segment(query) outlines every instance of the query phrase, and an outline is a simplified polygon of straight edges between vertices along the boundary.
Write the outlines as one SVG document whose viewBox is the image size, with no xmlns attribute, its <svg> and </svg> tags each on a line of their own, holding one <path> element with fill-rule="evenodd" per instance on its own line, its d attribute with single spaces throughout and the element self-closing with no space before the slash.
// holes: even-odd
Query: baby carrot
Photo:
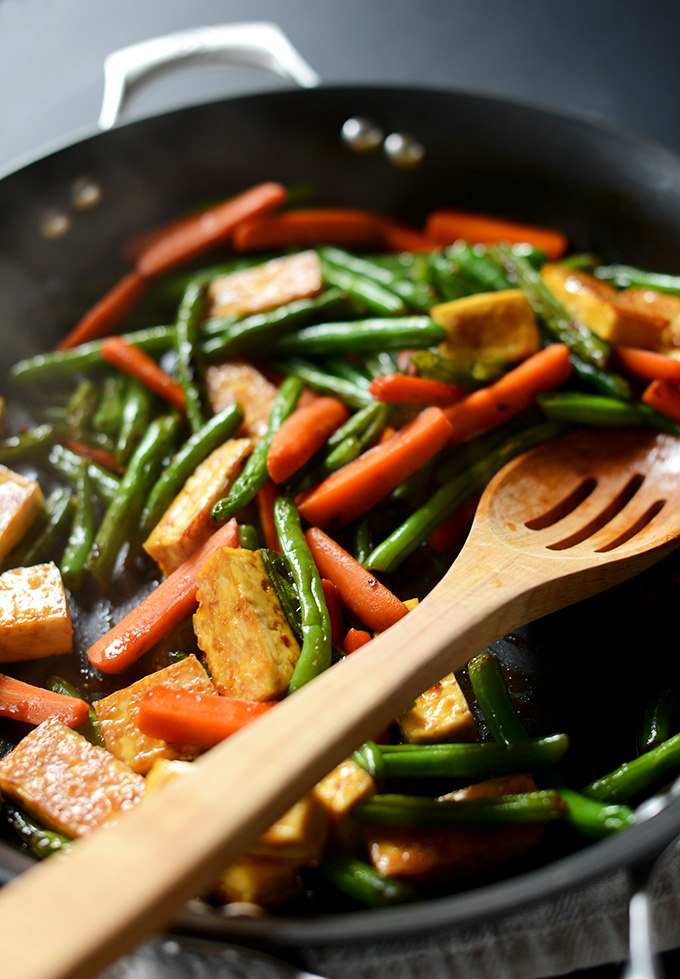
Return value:
<svg viewBox="0 0 680 979">
<path fill-rule="evenodd" d="M 445 406 L 462 399 L 468 392 L 463 388 L 443 382 L 420 377 L 397 374 L 385 374 L 374 378 L 369 387 L 369 391 L 377 400 L 387 403 L 407 404 L 423 406 Z"/>
<path fill-rule="evenodd" d="M 667 355 L 644 349 L 627 346 L 616 346 L 615 351 L 616 357 L 622 367 L 628 372 L 644 380 L 649 381 L 659 380 L 675 385 L 680 385 L 680 361 L 673 359 Z"/>
<path fill-rule="evenodd" d="M 295 246 L 325 244 L 352 245 L 379 245 L 382 237 L 381 219 L 378 215 L 362 209 L 321 207 L 317 208 L 291 210 L 245 221 L 235 229 L 232 242 L 235 250 L 243 252 Z"/>
<path fill-rule="evenodd" d="M 194 745 L 205 748 L 212 747 L 273 707 L 275 702 L 256 702 L 209 694 L 203 694 L 188 690 L 158 686 L 147 690 L 140 700 L 136 722 L 143 734 L 169 742 Z"/>
<path fill-rule="evenodd" d="M 552 229 L 527 225 L 486 215 L 464 212 L 451 209 L 434 210 L 428 215 L 425 226 L 425 235 L 439 245 L 448 245 L 457 240 L 464 240 L 472 244 L 488 244 L 497 242 L 528 243 L 542 251 L 550 259 L 559 259 L 565 252 L 568 244 L 566 236 L 560 232 Z"/>
<path fill-rule="evenodd" d="M 349 412 L 345 405 L 334 397 L 318 397 L 288 416 L 274 435 L 267 456 L 267 466 L 270 476 L 275 483 L 282 483 L 291 476 L 321 448 L 332 433 L 349 419 Z"/>
<path fill-rule="evenodd" d="M 643 393 L 641 399 L 644 403 L 677 422 L 680 422 L 680 389 L 662 380 L 653 380 L 647 387 Z"/>
<path fill-rule="evenodd" d="M 0 674 L 0 715 L 31 724 L 36 725 L 49 718 L 55 718 L 70 727 L 76 727 L 87 719 L 89 708 L 87 703 L 77 698 L 61 694 Z"/>
<path fill-rule="evenodd" d="M 93 306 L 87 312 L 76 325 L 56 346 L 56 350 L 65 350 L 102 337 L 115 330 L 118 326 L 143 298 L 147 288 L 147 283 L 144 277 L 134 270 L 125 276 Z"/>
<path fill-rule="evenodd" d="M 101 352 L 104 359 L 140 381 L 155 393 L 181 411 L 185 411 L 186 405 L 185 396 L 182 387 L 169 376 L 147 353 L 118 336 L 111 336 L 102 341 Z"/>
<path fill-rule="evenodd" d="M 349 654 L 372 640 L 370 633 L 364 630 L 360 630 L 355 628 L 350 628 L 345 637 L 343 644 L 343 649 L 346 654 Z"/>
<path fill-rule="evenodd" d="M 321 583 L 330 621 L 332 641 L 337 647 L 342 647 L 343 623 L 343 607 L 340 593 L 336 585 L 330 579 L 322 578 Z"/>
<path fill-rule="evenodd" d="M 271 480 L 267 481 L 258 492 L 255 499 L 263 537 L 267 548 L 274 551 L 281 552 L 281 548 L 275 523 L 273 510 L 275 501 L 279 494 L 277 488 Z"/>
</svg>

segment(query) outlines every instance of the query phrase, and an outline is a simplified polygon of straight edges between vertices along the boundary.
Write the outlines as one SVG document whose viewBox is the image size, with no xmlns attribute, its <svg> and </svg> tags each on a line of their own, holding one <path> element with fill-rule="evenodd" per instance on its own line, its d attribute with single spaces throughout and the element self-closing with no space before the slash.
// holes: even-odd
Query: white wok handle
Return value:
<svg viewBox="0 0 680 979">
<path fill-rule="evenodd" d="M 320 81 L 319 76 L 301 56 L 277 25 L 265 22 L 210 26 L 181 31 L 126 47 L 107 56 L 104 63 L 104 92 L 98 127 L 106 131 L 114 126 L 130 92 L 150 76 L 191 61 L 217 61 L 232 67 L 253 67 L 305 88 L 315 87 Z"/>
</svg>

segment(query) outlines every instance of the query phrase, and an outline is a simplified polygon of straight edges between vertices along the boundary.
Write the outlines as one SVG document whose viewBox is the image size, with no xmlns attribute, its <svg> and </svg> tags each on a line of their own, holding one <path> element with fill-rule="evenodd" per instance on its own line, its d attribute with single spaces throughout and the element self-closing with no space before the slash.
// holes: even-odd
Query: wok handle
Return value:
<svg viewBox="0 0 680 979">
<path fill-rule="evenodd" d="M 104 131 L 114 126 L 130 92 L 149 77 L 186 62 L 218 61 L 233 67 L 253 67 L 305 88 L 315 87 L 320 81 L 319 76 L 302 57 L 277 25 L 266 22 L 209 26 L 182 31 L 135 44 L 119 50 L 107 56 L 104 63 L 104 92 L 98 125 Z"/>
</svg>

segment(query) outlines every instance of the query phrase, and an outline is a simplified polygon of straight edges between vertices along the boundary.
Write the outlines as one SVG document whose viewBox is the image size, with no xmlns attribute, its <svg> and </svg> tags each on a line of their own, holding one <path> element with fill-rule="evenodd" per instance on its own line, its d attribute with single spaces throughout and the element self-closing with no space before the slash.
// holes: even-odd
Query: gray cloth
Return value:
<svg viewBox="0 0 680 979">
<path fill-rule="evenodd" d="M 541 979 L 627 959 L 629 882 L 622 871 L 582 889 L 565 893 L 557 900 L 527 908 L 496 920 L 453 927 L 430 935 L 380 943 L 296 948 L 290 956 L 312 973 L 331 979 L 520 979 Z M 219 944 L 180 939 L 153 939 L 103 973 L 101 979 L 307 979 L 305 973 L 247 951 L 223 949 Z M 656 951 L 663 951 L 680 946 L 680 846 L 676 846 L 660 865 L 651 883 Z"/>
</svg>

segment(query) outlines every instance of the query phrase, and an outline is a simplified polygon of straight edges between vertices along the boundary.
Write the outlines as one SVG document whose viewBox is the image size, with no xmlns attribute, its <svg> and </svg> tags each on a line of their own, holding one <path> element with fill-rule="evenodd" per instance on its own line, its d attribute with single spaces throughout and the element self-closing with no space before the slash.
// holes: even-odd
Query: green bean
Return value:
<svg viewBox="0 0 680 979">
<path fill-rule="evenodd" d="M 640 752 L 645 752 L 660 745 L 671 737 L 671 725 L 676 703 L 676 694 L 674 690 L 667 688 L 653 690 L 647 697 L 644 711 L 639 740 L 639 746 Z"/>
<path fill-rule="evenodd" d="M 380 319 L 368 319 L 346 322 L 326 323 L 309 326 L 273 339 L 267 351 L 268 356 L 275 358 L 292 355 L 310 356 L 354 352 L 359 353 L 380 350 L 393 350 L 429 347 L 442 341 L 445 335 L 445 329 L 423 315 Z"/>
<path fill-rule="evenodd" d="M 436 527 L 468 499 L 483 488 L 500 468 L 517 455 L 559 433 L 560 428 L 549 422 L 529 428 L 509 439 L 499 448 L 471 464 L 467 470 L 456 475 L 436 491 L 429 501 L 414 512 L 391 534 L 371 552 L 365 565 L 368 570 L 392 572 L 412 553 L 422 544 Z"/>
<path fill-rule="evenodd" d="M 619 288 L 637 287 L 650 289 L 660 292 L 675 295 L 680 295 L 680 277 L 663 273 L 647 272 L 628 265 L 615 264 L 607 266 L 599 266 L 592 271 L 595 277 L 604 281 L 609 282 Z"/>
<path fill-rule="evenodd" d="M 300 603 L 303 639 L 300 655 L 289 684 L 289 693 L 294 692 L 330 666 L 332 650 L 330 620 L 319 575 L 302 531 L 299 514 L 294 504 L 285 497 L 277 497 L 274 506 L 274 520 L 283 552 L 288 560 Z"/>
<path fill-rule="evenodd" d="M 78 384 L 67 404 L 66 413 L 66 420 L 72 437 L 79 439 L 83 437 L 93 417 L 98 401 L 98 388 L 91 379 L 85 378 Z"/>
<path fill-rule="evenodd" d="M 475 364 L 462 364 L 449 357 L 427 350 L 421 350 L 414 353 L 411 358 L 411 362 L 417 369 L 419 374 L 426 378 L 460 386 L 469 390 L 475 390 L 499 379 L 507 370 L 509 365 L 497 362 L 479 362 Z"/>
<path fill-rule="evenodd" d="M 354 762 L 364 769 L 373 778 L 377 779 L 383 777 L 385 773 L 383 757 L 381 747 L 371 739 L 362 745 L 351 755 Z"/>
<path fill-rule="evenodd" d="M 66 447 L 56 443 L 51 449 L 47 461 L 54 471 L 65 477 L 72 483 L 76 483 L 82 457 Z M 88 473 L 91 481 L 100 497 L 104 503 L 110 503 L 119 488 L 120 480 L 106 469 L 93 462 L 88 463 Z"/>
<path fill-rule="evenodd" d="M 240 405 L 233 402 L 212 418 L 197 432 L 190 437 L 172 458 L 153 486 L 146 501 L 140 522 L 139 537 L 146 538 L 189 477 L 204 460 L 230 437 L 243 420 L 243 413 Z"/>
<path fill-rule="evenodd" d="M 326 267 L 330 265 L 343 269 L 362 277 L 376 282 L 389 292 L 394 294 L 410 306 L 426 313 L 433 301 L 431 290 L 424 289 L 408 278 L 380 265 L 369 258 L 361 257 L 334 246 L 325 246 L 319 253 Z"/>
<path fill-rule="evenodd" d="M 19 361 L 11 369 L 10 374 L 14 380 L 29 383 L 67 377 L 80 372 L 104 366 L 106 362 L 101 353 L 103 340 L 96 340 L 67 350 L 50 352 Z M 125 339 L 130 343 L 151 354 L 161 353 L 173 347 L 175 330 L 173 326 L 157 326 L 151 328 L 126 334 Z"/>
<path fill-rule="evenodd" d="M 487 248 L 482 245 L 471 245 L 466 242 L 459 241 L 445 251 L 445 255 L 451 258 L 461 269 L 466 278 L 473 283 L 477 291 L 494 291 L 511 289 L 513 286 L 504 271 L 494 262 L 487 257 Z"/>
<path fill-rule="evenodd" d="M 118 465 L 123 469 L 148 428 L 154 399 L 154 395 L 147 386 L 134 377 L 130 377 L 126 386 L 120 428 L 117 441 L 115 456 Z"/>
<path fill-rule="evenodd" d="M 228 495 L 216 503 L 212 511 L 213 520 L 226 521 L 253 499 L 268 479 L 268 473 L 266 463 L 270 445 L 274 435 L 282 423 L 292 412 L 296 406 L 302 391 L 302 381 L 296 377 L 288 377 L 281 386 L 270 413 L 267 433 L 260 441 L 248 459 L 241 473 L 232 486 Z"/>
<path fill-rule="evenodd" d="M 362 408 L 375 402 L 370 393 L 363 388 L 323 371 L 316 365 L 308 361 L 298 358 L 293 358 L 283 361 L 275 361 L 270 365 L 273 369 L 286 376 L 299 378 L 313 390 L 321 394 L 326 394 L 339 398 L 349 406 L 356 408 Z"/>
<path fill-rule="evenodd" d="M 11 463 L 17 460 L 34 456 L 55 440 L 55 427 L 51 424 L 42 424 L 15 436 L 10 436 L 0 441 L 0 463 Z"/>
<path fill-rule="evenodd" d="M 32 533 L 10 552 L 5 561 L 6 567 L 27 567 L 42 563 L 51 558 L 58 543 L 65 535 L 71 517 L 73 501 L 70 490 L 55 489 L 46 500 L 41 517 Z"/>
<path fill-rule="evenodd" d="M 399 373 L 399 370 L 396 359 L 389 351 L 375 351 L 364 356 L 363 363 L 365 369 L 371 379 L 387 374 Z"/>
<path fill-rule="evenodd" d="M 326 445 L 331 449 L 342 443 L 345 439 L 351 436 L 360 437 L 369 428 L 375 424 L 382 423 L 383 429 L 387 421 L 388 410 L 385 404 L 373 400 L 357 411 L 338 429 L 328 439 Z"/>
<path fill-rule="evenodd" d="M 351 553 L 358 563 L 362 565 L 366 562 L 373 548 L 373 521 L 370 513 L 366 513 L 354 523 L 352 535 Z"/>
<path fill-rule="evenodd" d="M 680 734 L 676 734 L 662 743 L 585 786 L 582 790 L 583 794 L 590 798 L 609 803 L 620 803 L 625 802 L 653 784 L 659 778 L 680 764 Z"/>
<path fill-rule="evenodd" d="M 404 315 L 406 311 L 406 305 L 398 295 L 386 289 L 375 280 L 359 274 L 348 269 L 339 267 L 325 260 L 322 255 L 322 273 L 324 281 L 329 285 L 341 289 L 363 305 L 365 309 L 382 316 L 390 317 Z"/>
<path fill-rule="evenodd" d="M 125 375 L 119 373 L 105 377 L 103 384 L 102 395 L 97 409 L 93 418 L 93 427 L 96 431 L 101 432 L 112 437 L 117 435 L 120 428 L 121 423 L 125 385 Z"/>
<path fill-rule="evenodd" d="M 38 859 L 43 859 L 54 853 L 70 850 L 72 843 L 67 837 L 55 831 L 47 830 L 34 820 L 26 813 L 9 802 L 5 802 L 4 809 L 6 818 L 12 828 Z"/>
<path fill-rule="evenodd" d="M 95 535 L 95 517 L 91 497 L 91 483 L 87 460 L 82 460 L 76 482 L 76 500 L 70 534 L 60 564 L 62 578 L 69 589 L 75 590 L 81 587 L 85 573 L 87 561 Z"/>
<path fill-rule="evenodd" d="M 123 476 L 117 493 L 107 509 L 92 546 L 88 563 L 88 568 L 104 591 L 107 587 L 120 549 L 130 538 L 144 504 L 146 496 L 157 477 L 165 457 L 169 451 L 178 426 L 177 418 L 173 416 L 162 416 L 151 423 L 134 452 Z"/>
<path fill-rule="evenodd" d="M 557 264 L 562 268 L 577 271 L 586 271 L 592 273 L 598 264 L 600 264 L 600 260 L 598 256 L 592 253 L 574 253 L 558 260 Z"/>
<path fill-rule="evenodd" d="M 102 733 L 98 716 L 93 707 L 89 706 L 87 719 L 77 727 L 78 733 L 84 736 L 89 742 L 98 747 L 105 747 L 105 742 Z M 57 693 L 79 699 L 84 699 L 76 687 L 64 678 L 52 674 L 44 683 L 47 688 Z"/>
<path fill-rule="evenodd" d="M 253 524 L 239 524 L 238 530 L 239 534 L 239 544 L 241 548 L 249 550 L 258 550 L 261 545 L 260 536 L 258 530 Z"/>
<path fill-rule="evenodd" d="M 346 357 L 342 356 L 324 358 L 322 366 L 324 370 L 354 384 L 358 387 L 367 389 L 370 385 L 371 379 L 358 368 L 351 363 Z"/>
<path fill-rule="evenodd" d="M 558 422 L 603 427 L 649 427 L 659 429 L 670 434 L 680 435 L 680 424 L 645 404 L 640 402 L 630 403 L 599 395 L 576 392 L 551 392 L 538 395 L 535 399 L 548 419 Z"/>
<path fill-rule="evenodd" d="M 604 370 L 580 359 L 572 352 L 570 357 L 574 372 L 584 386 L 600 394 L 629 402 L 632 398 L 632 390 L 629 381 L 621 375 L 609 370 Z"/>
<path fill-rule="evenodd" d="M 419 894 L 408 884 L 395 878 L 388 877 L 380 873 L 369 864 L 336 850 L 329 850 L 325 854 L 318 868 L 320 874 L 339 890 L 360 903 L 373 908 L 387 907 L 419 900 Z"/>
<path fill-rule="evenodd" d="M 193 282 L 187 286 L 179 306 L 175 324 L 177 359 L 177 370 L 179 381 L 185 396 L 186 414 L 191 428 L 194 433 L 200 430 L 205 421 L 203 404 L 198 382 L 201 372 L 201 361 L 198 347 L 199 331 L 206 305 L 206 291 L 204 285 Z"/>
<path fill-rule="evenodd" d="M 260 552 L 268 575 L 288 623 L 298 643 L 302 644 L 303 638 L 300 601 L 292 577 L 289 563 L 283 554 L 263 548 Z"/>
<path fill-rule="evenodd" d="M 479 291 L 477 287 L 462 275 L 460 266 L 444 253 L 434 252 L 429 256 L 430 278 L 432 284 L 446 302 L 459 299 Z"/>
<path fill-rule="evenodd" d="M 572 319 L 569 314 L 544 283 L 539 273 L 524 258 L 512 253 L 511 249 L 504 245 L 494 245 L 489 248 L 489 256 L 497 261 L 504 268 L 508 278 L 522 289 L 530 305 L 548 333 L 554 339 L 563 343 L 582 360 L 597 367 L 605 368 L 611 356 L 611 346 L 581 323 Z"/>
<path fill-rule="evenodd" d="M 352 817 L 358 820 L 385 825 L 410 827 L 439 826 L 451 827 L 458 826 L 493 827 L 550 821 L 563 818 L 567 807 L 556 790 L 539 790 L 530 792 L 456 801 L 394 794 L 376 795 L 354 806 L 351 811 Z"/>
</svg>

